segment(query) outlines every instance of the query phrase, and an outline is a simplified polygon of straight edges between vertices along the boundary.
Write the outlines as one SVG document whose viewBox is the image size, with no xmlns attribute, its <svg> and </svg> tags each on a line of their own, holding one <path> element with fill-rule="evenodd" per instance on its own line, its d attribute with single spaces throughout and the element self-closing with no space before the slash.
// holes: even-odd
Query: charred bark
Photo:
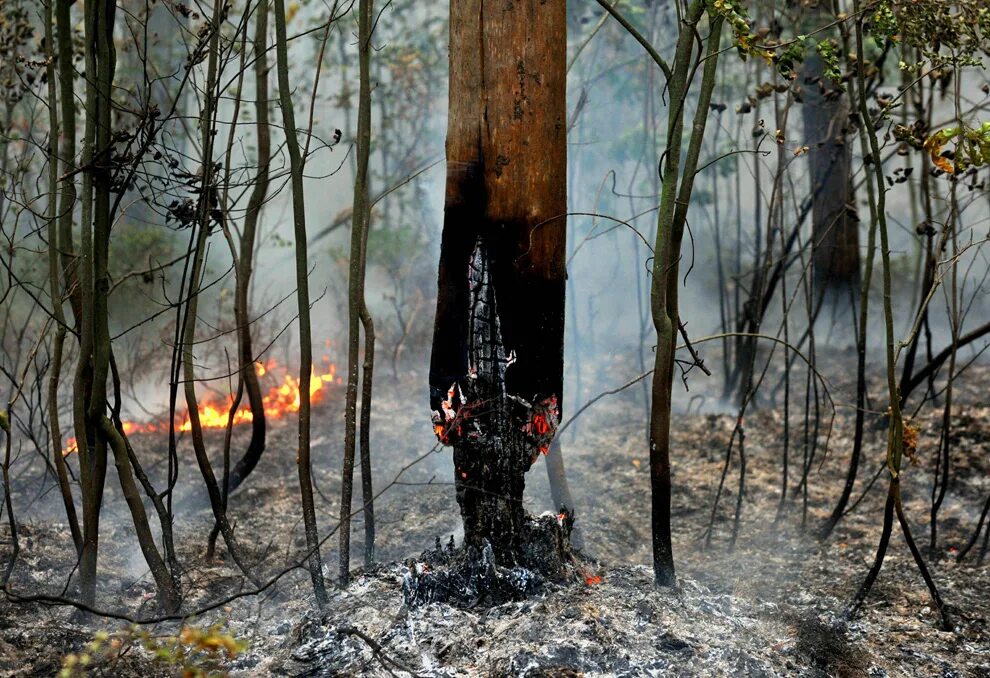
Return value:
<svg viewBox="0 0 990 678">
<path fill-rule="evenodd" d="M 438 434 L 444 442 L 453 442 L 456 495 L 464 523 L 465 543 L 481 550 L 488 540 L 499 562 L 512 562 L 520 547 L 521 528 L 525 515 L 522 504 L 526 473 L 540 452 L 547 452 L 558 422 L 558 407 L 555 395 L 535 404 L 507 392 L 507 370 L 516 363 L 515 353 L 506 353 L 491 271 L 493 260 L 480 236 L 468 265 L 469 294 L 468 377 L 451 385 L 438 411 Z"/>
<path fill-rule="evenodd" d="M 539 454 L 548 450 L 558 421 L 563 375 L 566 186 L 565 9 L 563 0 L 515 2 L 508 5 L 476 0 L 452 4 L 450 30 L 450 101 L 447 143 L 448 170 L 435 329 L 430 375 L 431 408 L 438 438 L 454 447 L 455 480 L 467 544 L 479 548 L 488 541 L 498 562 L 515 562 L 519 553 L 524 515 L 522 507 L 525 474 Z"/>
</svg>

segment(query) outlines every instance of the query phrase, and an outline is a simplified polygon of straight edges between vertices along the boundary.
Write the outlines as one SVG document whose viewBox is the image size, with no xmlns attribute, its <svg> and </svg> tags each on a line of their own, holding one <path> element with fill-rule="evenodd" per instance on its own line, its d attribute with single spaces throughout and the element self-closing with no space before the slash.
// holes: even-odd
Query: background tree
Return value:
<svg viewBox="0 0 990 678">
<path fill-rule="evenodd" d="M 819 297 L 831 291 L 829 302 L 844 306 L 857 291 L 860 278 L 858 222 L 852 185 L 852 154 L 847 137 L 850 109 L 838 73 L 826 71 L 826 59 L 816 51 L 809 51 L 806 55 L 800 72 L 804 139 L 808 149 L 809 176 L 812 201 L 812 253 L 816 304 Z M 812 11 L 810 23 L 816 28 L 828 22 L 829 15 L 820 11 Z M 831 50 L 830 42 L 823 42 L 826 47 Z"/>
</svg>

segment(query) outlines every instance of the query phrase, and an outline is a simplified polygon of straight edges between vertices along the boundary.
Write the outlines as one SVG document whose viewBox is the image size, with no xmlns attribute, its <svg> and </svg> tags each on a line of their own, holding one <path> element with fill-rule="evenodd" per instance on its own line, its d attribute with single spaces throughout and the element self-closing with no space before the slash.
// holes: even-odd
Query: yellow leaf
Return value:
<svg viewBox="0 0 990 678">
<path fill-rule="evenodd" d="M 287 8 L 286 13 L 285 19 L 287 24 L 291 22 L 294 17 L 298 12 L 300 8 L 299 2 L 291 2 Z"/>
<path fill-rule="evenodd" d="M 932 154 L 933 163 L 941 170 L 949 174 L 954 174 L 954 169 L 953 165 L 949 160 L 939 155 Z"/>
</svg>

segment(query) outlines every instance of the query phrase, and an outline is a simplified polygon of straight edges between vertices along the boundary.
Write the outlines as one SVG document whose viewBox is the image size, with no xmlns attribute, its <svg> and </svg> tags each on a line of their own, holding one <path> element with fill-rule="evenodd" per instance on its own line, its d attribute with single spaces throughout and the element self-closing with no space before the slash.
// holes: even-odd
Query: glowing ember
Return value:
<svg viewBox="0 0 990 678">
<path fill-rule="evenodd" d="M 467 402 L 459 386 L 456 382 L 448 388 L 447 398 L 441 402 L 441 410 L 432 412 L 433 429 L 438 440 L 445 445 L 452 445 L 452 436 L 460 437 L 462 433 L 462 427 L 458 422 L 467 416 L 467 408 L 461 409 Z"/>
<path fill-rule="evenodd" d="M 267 419 L 278 419 L 297 412 L 300 406 L 299 380 L 286 370 L 280 383 L 271 386 L 263 397 L 263 408 Z M 226 428 L 232 397 L 225 399 L 209 399 L 198 402 L 199 421 L 203 428 Z M 316 404 L 323 399 L 326 384 L 342 384 L 342 378 L 336 374 L 336 365 L 324 356 L 323 372 L 318 372 L 314 366 L 309 389 L 311 403 Z M 123 425 L 125 434 L 138 433 L 152 433 L 169 429 L 167 423 L 140 423 L 125 421 Z M 274 359 L 265 363 L 257 362 L 254 367 L 259 377 L 274 378 L 273 371 L 280 371 L 280 366 Z M 253 416 L 249 405 L 245 402 L 233 414 L 233 424 L 237 425 L 252 422 Z M 187 412 L 176 427 L 180 431 L 192 431 L 192 423 Z M 68 438 L 62 456 L 67 456 L 78 450 L 75 438 Z"/>
<path fill-rule="evenodd" d="M 590 586 L 600 584 L 603 578 L 599 575 L 589 575 L 591 576 L 586 575 L 585 578 L 586 584 Z"/>
<path fill-rule="evenodd" d="M 533 418 L 533 429 L 537 435 L 542 435 L 550 431 L 550 426 L 545 415 L 541 413 L 537 413 Z"/>
</svg>

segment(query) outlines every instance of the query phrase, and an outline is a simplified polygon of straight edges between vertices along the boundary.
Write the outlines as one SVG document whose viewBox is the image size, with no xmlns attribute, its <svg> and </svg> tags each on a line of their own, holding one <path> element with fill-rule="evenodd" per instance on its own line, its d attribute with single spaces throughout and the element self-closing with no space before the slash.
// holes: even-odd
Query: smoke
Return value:
<svg viewBox="0 0 990 678">
<path fill-rule="evenodd" d="M 649 311 L 650 269 L 669 103 L 661 74 L 620 26 L 607 20 L 573 62 L 569 75 L 568 269 L 563 420 L 595 396 L 652 369 L 655 335 Z M 372 133 L 375 144 L 371 169 L 374 209 L 366 294 L 379 331 L 377 386 L 389 396 L 376 402 L 373 441 L 404 412 L 419 412 L 421 423 L 397 435 L 412 450 L 432 443 L 425 370 L 429 360 L 446 168 L 442 162 L 446 124 L 446 18 L 443 4 L 404 1 L 386 5 L 376 25 Z M 722 62 L 682 254 L 680 289 L 681 318 L 712 376 L 693 368 L 674 389 L 678 413 L 737 414 L 736 401 L 723 398 L 723 380 L 734 365 L 723 361 L 723 340 L 698 341 L 735 327 L 735 315 L 746 306 L 758 249 L 766 248 L 771 200 L 780 205 L 782 229 L 792 229 L 810 189 L 795 105 L 778 144 L 777 123 L 783 121 L 783 98 L 765 100 L 741 114 L 735 109 L 747 99 L 745 74 L 756 68 L 725 53 Z M 304 184 L 309 231 L 314 344 L 343 370 L 347 311 L 347 257 L 354 170 L 357 77 L 354 16 L 345 15 L 327 34 L 319 30 L 291 42 L 290 54 L 297 120 L 313 122 Z M 286 365 L 296 365 L 293 243 L 287 165 L 276 126 L 272 194 L 264 209 L 252 293 L 254 344 Z M 895 342 L 908 337 L 919 301 L 916 282 L 925 244 L 914 228 L 921 222 L 917 198 L 925 159 L 898 156 L 891 141 L 885 169 L 915 167 L 909 180 L 890 184 L 887 201 L 894 266 Z M 214 338 L 195 349 L 202 390 L 226 395 L 231 389 L 227 356 L 234 356 L 231 256 L 219 230 L 210 247 L 200 335 Z M 173 340 L 174 314 L 166 313 L 122 338 L 126 417 L 145 421 L 167 410 L 167 356 Z M 968 321 L 987 317 L 985 239 L 990 212 L 986 192 L 960 185 L 958 202 L 961 304 Z M 854 367 L 854 319 L 850 303 L 838 298 L 822 309 L 813 325 L 822 376 L 831 383 Z M 760 332 L 783 339 L 783 303 L 789 304 L 788 339 L 794 343 L 811 325 L 801 269 L 807 266 L 809 227 L 806 223 Z M 231 147 L 230 165 L 236 180 L 248 183 L 257 165 L 255 136 L 249 113 L 233 127 L 233 101 L 222 103 L 216 147 Z M 645 451 L 650 379 L 646 378 L 622 394 L 625 426 L 638 449 Z M 869 359 L 872 370 L 883 364 L 882 294 L 878 259 L 870 292 Z M 672 6 L 652 2 L 642 18 L 661 51 L 669 52 L 678 24 Z M 935 351 L 949 343 L 951 300 L 944 286 L 931 299 L 930 330 Z M 852 144 L 861 255 L 870 218 L 860 148 Z M 572 7 L 569 25 L 572 54 L 598 23 L 599 13 Z M 326 6 L 306 4 L 294 17 L 289 33 L 299 33 L 326 20 Z M 152 304 L 180 298 L 177 275 L 170 273 L 145 291 Z M 547 489 L 539 465 L 530 475 L 532 502 L 546 505 Z M 451 478 L 449 456 L 435 456 L 422 477 Z M 783 361 L 794 354 L 776 345 L 767 390 L 775 388 Z M 936 222 L 948 219 L 952 209 L 944 190 L 933 199 Z M 191 518 L 206 502 L 195 494 L 177 508 L 181 519 Z M 316 457 L 337 472 L 338 444 L 327 444 Z M 173 143 L 188 152 L 181 169 L 196 172 L 193 143 Z M 319 435 L 341 437 L 336 421 L 318 421 Z M 127 573 L 136 577 L 146 568 L 136 548 Z M 249 102 L 257 95 L 251 78 L 245 78 L 240 95 Z M 131 327 L 123 311 L 114 317 L 115 333 Z M 961 363 L 977 356 L 983 342 L 961 351 Z M 242 219 L 246 196 L 238 196 L 231 221 Z M 775 193 L 773 178 L 780 162 L 788 172 Z M 128 523 L 129 515 L 110 512 L 107 524 Z M 174 248 L 184 249 L 188 231 L 176 231 Z M 939 101 L 935 119 L 951 113 L 950 102 Z M 760 341 L 759 368 L 774 344 Z M 191 118 L 197 94 L 189 92 L 185 100 Z M 405 375 L 419 376 L 420 387 L 410 387 Z M 126 213 L 140 223 L 137 202 Z M 316 66 L 321 53 L 323 61 L 315 94 Z M 967 89 L 985 75 L 968 74 Z M 582 422 L 570 434 L 581 436 Z M 756 80 L 772 77 L 763 69 Z M 184 441 L 181 455 L 192 455 Z"/>
</svg>

